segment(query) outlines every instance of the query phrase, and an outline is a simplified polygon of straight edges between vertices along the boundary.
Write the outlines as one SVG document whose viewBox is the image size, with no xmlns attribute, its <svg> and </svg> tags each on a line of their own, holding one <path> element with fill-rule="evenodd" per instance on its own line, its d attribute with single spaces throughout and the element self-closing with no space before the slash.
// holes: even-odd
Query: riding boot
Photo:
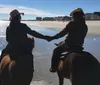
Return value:
<svg viewBox="0 0 100 85">
<path fill-rule="evenodd" d="M 60 55 L 55 55 L 55 52 L 52 57 L 51 64 L 51 68 L 48 70 L 51 72 L 56 72 L 57 70 L 58 65 L 61 55 L 62 54 L 57 53 Z"/>
<path fill-rule="evenodd" d="M 56 72 L 57 70 L 57 65 L 58 67 L 57 61 L 55 64 L 55 61 L 53 65 L 53 61 L 51 67 L 49 70 L 51 72 Z"/>
<path fill-rule="evenodd" d="M 67 52 L 67 48 L 65 44 L 61 44 L 63 45 L 58 46 L 54 49 L 53 54 L 51 61 L 51 68 L 48 70 L 51 72 L 56 72 L 57 70 L 58 65 L 61 55 L 61 53 L 65 51 L 66 50 Z"/>
</svg>

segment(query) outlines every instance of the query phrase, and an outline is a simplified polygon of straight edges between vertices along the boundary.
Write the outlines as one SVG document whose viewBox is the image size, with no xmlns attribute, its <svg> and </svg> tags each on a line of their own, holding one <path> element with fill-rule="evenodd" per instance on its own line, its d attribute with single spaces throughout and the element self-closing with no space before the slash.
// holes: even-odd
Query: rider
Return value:
<svg viewBox="0 0 100 85">
<path fill-rule="evenodd" d="M 49 38 L 39 33 L 34 30 L 32 30 L 25 24 L 21 23 L 21 14 L 22 14 L 24 13 L 19 13 L 19 11 L 15 9 L 16 10 L 11 11 L 10 14 L 10 23 L 6 30 L 6 39 L 8 43 L 6 47 L 2 52 L 0 62 L 2 58 L 2 57 L 7 54 L 9 54 L 11 59 L 16 59 L 18 55 L 19 55 L 23 52 L 26 53 L 30 51 L 31 50 L 27 50 L 29 49 L 28 39 L 27 38 L 27 34 L 29 34 L 37 38 L 39 38 L 43 39 L 48 40 L 47 38 Z M 30 53 L 31 55 L 31 52 Z"/>
<path fill-rule="evenodd" d="M 54 49 L 53 54 L 51 61 L 51 68 L 49 69 L 51 73 L 52 72 L 56 72 L 57 68 L 57 66 L 59 62 L 61 55 L 62 52 L 66 51 L 77 52 L 81 52 L 84 48 L 83 49 L 84 40 L 86 36 L 88 29 L 88 28 L 85 22 L 85 15 L 82 9 L 81 8 L 77 8 L 71 12 L 70 15 L 71 17 L 72 15 L 73 20 L 68 23 L 64 29 L 57 34 L 53 36 L 50 36 L 51 40 L 60 38 L 66 35 L 67 33 L 67 36 L 64 42 L 66 42 L 60 46 L 58 46 L 58 47 Z"/>
</svg>

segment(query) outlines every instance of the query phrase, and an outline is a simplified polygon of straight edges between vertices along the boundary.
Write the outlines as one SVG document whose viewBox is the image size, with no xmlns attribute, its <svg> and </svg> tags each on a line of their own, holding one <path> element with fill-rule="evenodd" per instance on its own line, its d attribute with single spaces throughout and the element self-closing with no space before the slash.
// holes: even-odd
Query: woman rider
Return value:
<svg viewBox="0 0 100 85">
<path fill-rule="evenodd" d="M 84 39 L 85 39 L 88 29 L 88 28 L 85 22 L 85 15 L 82 9 L 81 8 L 77 8 L 71 12 L 70 15 L 71 17 L 72 15 L 73 20 L 68 23 L 64 29 L 57 34 L 51 37 L 50 36 L 51 40 L 60 38 L 66 35 L 67 35 L 66 40 L 65 38 L 65 43 L 60 46 L 58 46 L 58 47 L 54 49 L 53 54 L 51 61 L 51 65 L 50 72 L 56 72 L 57 68 L 57 66 L 59 62 L 61 55 L 61 53 L 65 51 L 69 51 L 69 50 L 73 52 L 73 51 L 75 52 L 79 52 L 83 50 Z"/>
<path fill-rule="evenodd" d="M 29 48 L 30 45 L 29 40 L 27 38 L 27 34 L 29 34 L 37 38 L 48 40 L 47 38 L 49 38 L 39 33 L 34 30 L 31 30 L 26 24 L 22 23 L 21 22 L 21 14 L 22 14 L 24 13 L 19 13 L 19 11 L 15 9 L 16 10 L 11 11 L 10 14 L 10 23 L 6 30 L 6 39 L 8 43 L 6 47 L 2 52 L 0 61 L 2 58 L 2 57 L 6 55 L 7 54 L 9 54 L 11 59 L 16 59 L 17 57 L 18 56 L 22 54 L 29 53 L 27 54 L 31 54 L 30 47 Z"/>
</svg>

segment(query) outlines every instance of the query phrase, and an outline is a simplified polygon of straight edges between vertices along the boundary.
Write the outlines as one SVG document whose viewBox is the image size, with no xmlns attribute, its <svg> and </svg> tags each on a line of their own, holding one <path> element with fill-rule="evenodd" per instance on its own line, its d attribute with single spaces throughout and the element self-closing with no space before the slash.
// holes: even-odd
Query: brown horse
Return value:
<svg viewBox="0 0 100 85">
<path fill-rule="evenodd" d="M 59 78 L 59 85 L 63 85 L 64 78 L 70 79 L 72 85 L 100 85 L 100 64 L 99 62 L 94 56 L 87 52 L 83 51 L 84 52 L 76 53 L 74 52 L 70 54 L 67 56 L 65 56 L 65 58 L 60 60 L 58 67 L 57 73 Z M 60 44 L 63 43 L 62 41 Z"/>
<path fill-rule="evenodd" d="M 33 56 L 27 53 L 25 53 L 20 56 L 18 56 L 17 60 L 11 60 L 9 54 L 5 55 L 2 59 L 0 65 L 0 82 L 1 84 L 0 85 L 30 85 L 30 84 L 32 80 L 34 68 L 33 67 Z M 31 44 L 31 49 L 30 47 L 31 51 L 34 46 L 34 39 L 27 38 L 29 39 L 29 43 Z"/>
</svg>

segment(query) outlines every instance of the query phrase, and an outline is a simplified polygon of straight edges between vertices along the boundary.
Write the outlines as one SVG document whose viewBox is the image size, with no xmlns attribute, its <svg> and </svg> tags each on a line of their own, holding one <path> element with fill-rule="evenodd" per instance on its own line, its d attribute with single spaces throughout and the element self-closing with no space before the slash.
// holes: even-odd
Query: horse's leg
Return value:
<svg viewBox="0 0 100 85">
<path fill-rule="evenodd" d="M 12 70 L 14 66 L 15 68 L 16 61 L 12 60 L 14 61 L 11 61 L 8 67 L 10 78 L 11 82 L 13 82 L 13 75 Z"/>
<path fill-rule="evenodd" d="M 0 64 L 0 82 L 1 84 L 0 85 L 11 85 L 11 79 L 10 81 L 11 77 L 10 79 L 9 69 L 8 68 L 10 63 L 10 59 L 9 56 L 5 56 L 2 60 Z"/>
<path fill-rule="evenodd" d="M 58 71 L 57 72 L 59 80 L 59 85 L 63 85 L 64 81 L 64 77 L 60 75 L 62 74 Z"/>
<path fill-rule="evenodd" d="M 3 57 L 0 63 L 0 75 L 2 71 L 6 65 L 10 63 L 11 60 L 10 59 L 9 55 L 7 55 Z"/>
</svg>

